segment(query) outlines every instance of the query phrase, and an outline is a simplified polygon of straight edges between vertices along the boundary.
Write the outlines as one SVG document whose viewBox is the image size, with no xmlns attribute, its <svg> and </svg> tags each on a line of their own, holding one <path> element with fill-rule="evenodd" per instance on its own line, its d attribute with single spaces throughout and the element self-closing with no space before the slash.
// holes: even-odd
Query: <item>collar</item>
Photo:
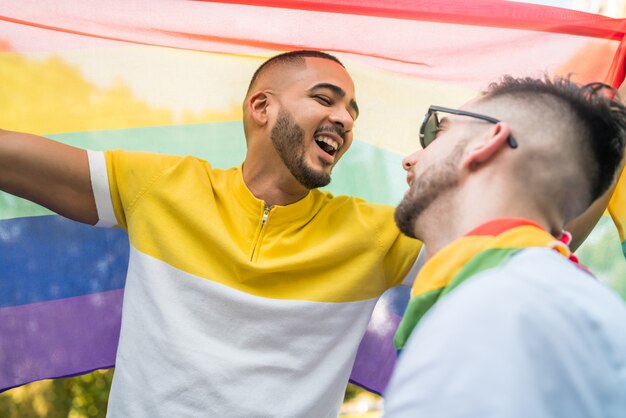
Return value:
<svg viewBox="0 0 626 418">
<path fill-rule="evenodd" d="M 411 293 L 411 297 L 427 292 L 445 287 L 466 265 L 475 255 L 488 249 L 519 249 L 532 246 L 545 246 L 556 241 L 556 238 L 549 234 L 536 222 L 522 218 L 503 218 L 489 221 L 473 229 L 460 238 L 454 241 L 435 254 L 431 259 L 427 261 L 416 277 Z"/>
<path fill-rule="evenodd" d="M 394 343 L 398 349 L 402 349 L 416 325 L 428 310 L 442 297 L 454 290 L 460 284 L 481 272 L 504 263 L 510 256 L 522 249 L 530 247 L 545 247 L 552 248 L 573 261 L 577 261 L 564 241 L 558 240 L 533 221 L 519 218 L 494 219 L 473 229 L 465 235 L 449 244 L 427 261 L 416 277 L 411 293 L 411 298 L 394 338 Z"/>
<path fill-rule="evenodd" d="M 297 221 L 306 221 L 314 216 L 319 210 L 328 194 L 315 189 L 313 189 L 304 197 L 298 201 L 285 206 L 275 205 L 270 208 L 271 224 L 276 224 L 289 223 Z M 243 175 L 243 164 L 237 167 L 230 188 L 243 209 L 253 217 L 261 217 L 265 211 L 266 205 L 264 201 L 255 197 L 244 182 Z"/>
<path fill-rule="evenodd" d="M 515 227 L 526 226 L 533 226 L 540 229 L 543 229 L 541 225 L 531 220 L 524 218 L 500 218 L 498 219 L 490 220 L 478 226 L 464 235 L 467 236 L 485 236 L 483 235 L 491 236 L 495 236 Z"/>
</svg>

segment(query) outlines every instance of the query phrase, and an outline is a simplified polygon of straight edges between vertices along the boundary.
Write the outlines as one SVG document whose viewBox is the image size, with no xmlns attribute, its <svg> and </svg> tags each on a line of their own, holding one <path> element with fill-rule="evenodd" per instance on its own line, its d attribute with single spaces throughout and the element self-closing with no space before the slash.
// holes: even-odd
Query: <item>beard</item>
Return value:
<svg viewBox="0 0 626 418">
<path fill-rule="evenodd" d="M 458 165 L 463 153 L 464 143 L 459 143 L 445 161 L 436 163 L 431 167 L 423 170 L 422 174 L 416 175 L 411 187 L 395 210 L 394 216 L 396 224 L 401 232 L 412 238 L 417 238 L 415 231 L 415 227 L 420 217 L 433 203 L 439 197 L 446 192 L 451 190 L 457 187 L 460 181 L 460 175 L 458 169 Z M 438 214 L 442 216 L 445 214 Z"/>
<path fill-rule="evenodd" d="M 277 120 L 270 133 L 270 137 L 274 146 L 283 162 L 295 178 L 304 186 L 308 189 L 312 189 L 325 186 L 329 184 L 331 179 L 330 174 L 320 170 L 316 170 L 307 165 L 305 158 L 305 135 L 304 131 L 295 121 L 291 114 L 281 107 L 278 114 Z"/>
</svg>

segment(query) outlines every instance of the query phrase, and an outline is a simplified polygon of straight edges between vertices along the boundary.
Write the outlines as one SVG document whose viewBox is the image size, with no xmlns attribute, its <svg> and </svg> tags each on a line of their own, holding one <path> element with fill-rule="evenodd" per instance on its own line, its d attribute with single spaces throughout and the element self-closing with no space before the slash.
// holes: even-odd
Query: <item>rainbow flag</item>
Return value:
<svg viewBox="0 0 626 418">
<path fill-rule="evenodd" d="M 336 194 L 355 195 L 376 202 L 397 205 L 406 187 L 400 163 L 402 156 L 418 148 L 418 125 L 429 104 L 458 107 L 504 73 L 516 75 L 569 74 L 578 82 L 605 81 L 617 86 L 624 80 L 624 46 L 626 21 L 562 9 L 493 0 L 444 1 L 440 0 L 368 0 L 178 1 L 135 0 L 126 2 L 77 1 L 49 2 L 25 0 L 0 3 L 0 128 L 40 134 L 76 146 L 96 150 L 119 148 L 195 155 L 210 161 L 214 167 L 238 166 L 246 154 L 241 121 L 241 103 L 253 71 L 269 56 L 292 49 L 319 49 L 335 54 L 344 62 L 355 80 L 361 115 L 356 125 L 354 146 L 337 167 L 329 189 Z M 73 375 L 114 366 L 128 253 L 127 237 L 122 231 L 97 229 L 65 220 L 43 208 L 7 194 L 0 194 L 0 391 L 40 379 Z M 375 392 L 383 392 L 396 359 L 392 338 L 408 299 L 408 289 L 391 290 L 379 302 L 357 355 L 351 380 Z M 626 217 L 626 197 L 620 184 L 609 209 L 614 221 L 604 218 L 580 252 L 582 260 L 626 296 L 626 265 L 620 251 Z"/>
</svg>

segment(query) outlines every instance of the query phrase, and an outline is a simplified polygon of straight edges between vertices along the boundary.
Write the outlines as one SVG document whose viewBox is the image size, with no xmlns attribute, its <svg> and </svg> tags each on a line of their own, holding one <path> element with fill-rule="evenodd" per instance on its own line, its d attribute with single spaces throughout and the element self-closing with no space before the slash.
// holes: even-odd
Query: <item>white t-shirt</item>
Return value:
<svg viewBox="0 0 626 418">
<path fill-rule="evenodd" d="M 472 417 L 568 418 L 585 417 L 610 418 L 626 417 L 626 306 L 619 296 L 565 258 L 550 249 L 533 248 L 521 251 L 504 264 L 473 277 L 434 306 L 415 329 L 402 353 L 386 393 L 385 416 L 391 418 L 414 417 Z"/>
</svg>

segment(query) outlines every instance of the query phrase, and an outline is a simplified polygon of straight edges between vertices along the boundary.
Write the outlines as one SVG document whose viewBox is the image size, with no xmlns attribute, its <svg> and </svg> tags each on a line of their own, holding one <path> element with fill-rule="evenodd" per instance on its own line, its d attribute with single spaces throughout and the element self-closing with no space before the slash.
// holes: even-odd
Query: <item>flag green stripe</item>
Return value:
<svg viewBox="0 0 626 418">
<path fill-rule="evenodd" d="M 82 132 L 48 135 L 53 139 L 74 146 L 95 150 L 117 149 L 144 150 L 179 155 L 194 155 L 207 160 L 215 167 L 224 168 L 240 165 L 245 157 L 245 141 L 241 122 L 210 123 L 111 130 Z M 333 181 L 326 189 L 335 194 L 345 194 L 357 196 L 372 202 L 397 205 L 407 187 L 403 180 L 405 175 L 401 167 L 401 155 L 355 140 L 350 150 L 342 159 L 333 172 Z M 0 192 L 0 219 L 47 215 L 52 213 L 46 209 L 22 199 Z"/>
<path fill-rule="evenodd" d="M 405 345 L 412 332 L 426 312 L 439 300 L 466 280 L 476 274 L 499 265 L 509 258 L 511 254 L 519 251 L 519 248 L 496 248 L 482 251 L 475 256 L 454 276 L 446 287 L 434 290 L 414 297 L 410 300 L 404 315 L 394 337 L 394 344 L 397 350 L 401 350 Z"/>
<path fill-rule="evenodd" d="M 442 293 L 442 297 L 449 293 L 461 284 L 467 279 L 472 276 L 486 270 L 497 266 L 501 264 L 513 254 L 522 248 L 490 248 L 479 253 L 475 256 L 453 277 L 448 285 Z"/>
<path fill-rule="evenodd" d="M 442 289 L 438 289 L 424 293 L 415 297 L 410 300 L 400 323 L 394 336 L 394 344 L 397 350 L 403 349 L 413 330 L 417 325 L 420 320 L 431 307 L 436 303 L 440 296 Z"/>
</svg>

